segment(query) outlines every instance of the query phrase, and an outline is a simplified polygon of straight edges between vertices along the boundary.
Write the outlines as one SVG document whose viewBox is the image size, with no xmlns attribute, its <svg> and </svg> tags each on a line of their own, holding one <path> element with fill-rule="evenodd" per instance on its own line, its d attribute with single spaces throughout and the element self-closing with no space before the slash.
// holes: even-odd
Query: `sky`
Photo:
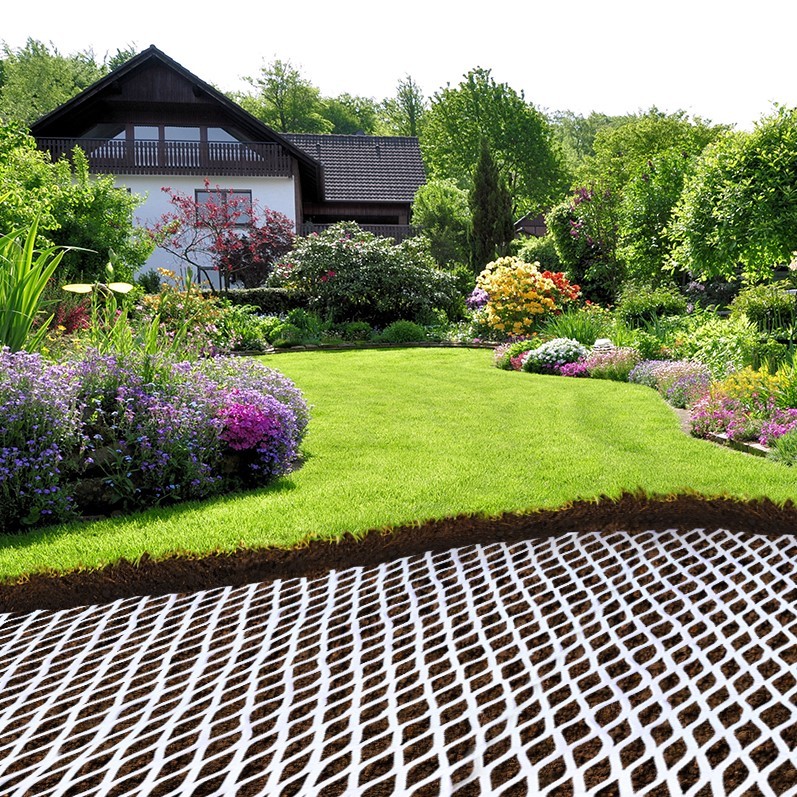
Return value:
<svg viewBox="0 0 797 797">
<path fill-rule="evenodd" d="M 277 58 L 293 63 L 326 97 L 346 93 L 382 99 L 394 95 L 398 81 L 410 74 L 428 97 L 447 85 L 456 86 L 470 68 L 490 68 L 495 81 L 507 83 L 543 112 L 566 110 L 585 115 L 594 110 L 612 115 L 637 112 L 655 106 L 666 112 L 681 110 L 710 121 L 749 129 L 776 104 L 797 106 L 797 74 L 794 35 L 797 5 L 789 0 L 658 0 L 544 0 L 437 3 L 433 0 L 378 3 L 353 0 L 287 2 L 143 0 L 122 4 L 84 0 L 39 0 L 32 7 L 13 1 L 1 16 L 0 42 L 15 50 L 30 37 L 54 46 L 64 55 L 92 49 L 98 58 L 131 46 L 140 51 L 152 43 L 196 75 L 224 91 L 246 89 L 243 76 L 256 76 L 264 65 Z"/>
</svg>

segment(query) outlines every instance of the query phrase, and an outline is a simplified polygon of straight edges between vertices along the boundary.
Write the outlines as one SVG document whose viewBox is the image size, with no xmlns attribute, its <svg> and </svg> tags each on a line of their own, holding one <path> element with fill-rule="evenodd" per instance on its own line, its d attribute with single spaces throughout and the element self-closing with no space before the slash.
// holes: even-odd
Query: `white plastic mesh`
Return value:
<svg viewBox="0 0 797 797">
<path fill-rule="evenodd" d="M 687 535 L 670 532 L 576 534 L 512 544 L 474 546 L 306 579 L 156 598 L 132 599 L 67 611 L 0 615 L 0 795 L 102 795 L 461 795 L 797 795 L 797 540 L 696 529 Z"/>
</svg>

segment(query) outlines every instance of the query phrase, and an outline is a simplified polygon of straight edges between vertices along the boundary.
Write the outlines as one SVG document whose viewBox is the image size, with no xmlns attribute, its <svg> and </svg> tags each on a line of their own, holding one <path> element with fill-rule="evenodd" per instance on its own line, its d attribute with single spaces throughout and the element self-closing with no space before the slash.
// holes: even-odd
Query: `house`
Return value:
<svg viewBox="0 0 797 797">
<path fill-rule="evenodd" d="M 540 213 L 534 215 L 527 213 L 515 222 L 514 226 L 516 236 L 523 236 L 544 237 L 547 233 L 547 227 L 544 214 Z"/>
<path fill-rule="evenodd" d="M 400 239 L 409 235 L 411 205 L 416 189 L 426 181 L 417 139 L 402 137 L 278 134 L 210 85 L 193 74 L 152 45 L 64 104 L 40 119 L 30 128 L 40 148 L 49 151 L 54 159 L 69 155 L 77 144 L 86 152 L 92 172 L 113 174 L 118 185 L 146 197 L 137 214 L 140 224 L 151 224 L 172 208 L 163 187 L 202 199 L 205 180 L 248 201 L 286 214 L 300 234 L 343 220 L 354 220 L 377 233 Z M 173 257 L 157 249 L 145 268 L 175 265 Z"/>
</svg>

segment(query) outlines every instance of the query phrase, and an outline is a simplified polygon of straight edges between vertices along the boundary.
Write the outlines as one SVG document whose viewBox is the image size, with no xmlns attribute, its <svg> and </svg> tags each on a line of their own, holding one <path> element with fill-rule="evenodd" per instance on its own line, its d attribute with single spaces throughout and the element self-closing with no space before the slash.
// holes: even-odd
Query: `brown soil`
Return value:
<svg viewBox="0 0 797 797">
<path fill-rule="evenodd" d="M 140 595 L 160 595 L 271 581 L 278 578 L 315 577 L 336 569 L 377 564 L 428 551 L 436 552 L 481 542 L 509 542 L 575 531 L 634 531 L 674 529 L 684 531 L 701 528 L 772 534 L 797 534 L 797 507 L 791 502 L 781 507 L 767 500 L 749 502 L 684 495 L 660 500 L 626 494 L 617 500 L 606 498 L 596 502 L 579 502 L 558 511 L 541 511 L 524 515 L 508 514 L 495 518 L 465 516 L 388 530 L 375 530 L 359 540 L 348 536 L 339 542 L 314 541 L 295 549 L 242 550 L 196 558 L 172 558 L 156 561 L 145 556 L 136 564 L 123 560 L 98 571 L 74 572 L 62 575 L 34 575 L 15 583 L 0 583 L 0 612 L 26 612 L 38 609 L 64 609 Z"/>
</svg>

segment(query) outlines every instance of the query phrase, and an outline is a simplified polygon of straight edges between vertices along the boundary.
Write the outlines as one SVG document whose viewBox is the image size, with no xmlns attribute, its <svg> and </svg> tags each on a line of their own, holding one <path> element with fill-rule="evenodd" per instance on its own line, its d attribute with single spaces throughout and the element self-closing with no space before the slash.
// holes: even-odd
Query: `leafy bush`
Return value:
<svg viewBox="0 0 797 797">
<path fill-rule="evenodd" d="M 525 262 L 538 263 L 541 268 L 554 272 L 564 270 L 552 236 L 549 234 L 543 237 L 525 236 L 517 247 L 516 255 Z"/>
<path fill-rule="evenodd" d="M 533 373 L 558 373 L 561 366 L 570 363 L 574 363 L 583 358 L 587 357 L 589 350 L 576 340 L 565 338 L 558 338 L 546 342 L 529 352 L 525 357 L 522 364 L 522 370 Z"/>
<path fill-rule="evenodd" d="M 647 323 L 654 322 L 659 318 L 663 316 L 684 314 L 687 309 L 687 301 L 676 289 L 662 286 L 653 289 L 640 286 L 628 286 L 623 292 L 618 303 L 617 314 L 625 323 L 632 327 L 642 327 Z"/>
<path fill-rule="evenodd" d="M 487 325 L 498 335 L 504 337 L 529 335 L 549 318 L 577 300 L 580 290 L 578 285 L 572 285 L 562 273 L 541 272 L 536 264 L 531 264 L 514 257 L 504 257 L 489 263 L 477 278 L 477 289 L 483 290 L 489 297 L 484 309 Z"/>
<path fill-rule="evenodd" d="M 341 336 L 344 341 L 354 342 L 370 340 L 373 334 L 372 328 L 368 323 L 356 321 L 344 324 L 341 330 Z"/>
<path fill-rule="evenodd" d="M 596 350 L 589 353 L 584 362 L 585 369 L 591 378 L 607 379 L 617 381 L 627 381 L 631 371 L 640 361 L 640 355 L 635 349 L 623 347 L 604 350 Z"/>
<path fill-rule="evenodd" d="M 299 345 L 304 342 L 306 333 L 295 325 L 288 322 L 283 322 L 271 328 L 270 341 L 275 348 L 285 348 L 296 345 Z"/>
<path fill-rule="evenodd" d="M 671 347 L 671 355 L 676 359 L 697 360 L 705 364 L 715 378 L 720 378 L 730 371 L 738 370 L 752 363 L 753 351 L 757 341 L 756 329 L 744 319 L 723 319 L 713 315 L 696 316 L 695 322 L 676 335 Z"/>
<path fill-rule="evenodd" d="M 304 307 L 304 297 L 281 287 L 259 287 L 247 289 L 235 289 L 225 292 L 225 297 L 232 305 L 245 305 L 257 307 L 260 312 L 267 315 L 277 315 L 286 313 L 297 307 Z"/>
<path fill-rule="evenodd" d="M 135 283 L 143 289 L 146 294 L 156 294 L 160 291 L 161 285 L 161 274 L 154 268 L 146 271 L 138 275 L 135 279 Z"/>
<path fill-rule="evenodd" d="M 472 224 L 467 191 L 461 188 L 452 180 L 432 179 L 418 189 L 413 200 L 412 213 L 413 223 L 421 228 L 423 234 L 428 240 L 432 257 L 439 265 L 444 267 L 452 263 L 465 264 L 469 259 L 469 240 Z"/>
<path fill-rule="evenodd" d="M 436 267 L 422 239 L 410 238 L 397 245 L 363 230 L 354 222 L 342 222 L 331 226 L 319 234 L 312 234 L 297 241 L 289 260 L 277 265 L 273 281 L 307 298 L 307 307 L 332 322 L 365 321 L 374 326 L 384 326 L 398 320 L 407 319 L 423 323 L 440 308 L 453 314 L 458 306 L 454 277 Z"/>
<path fill-rule="evenodd" d="M 524 356 L 529 351 L 539 346 L 543 343 L 542 339 L 535 336 L 533 338 L 504 343 L 496 347 L 493 354 L 493 360 L 495 367 L 504 370 L 520 370 Z"/>
<path fill-rule="evenodd" d="M 380 342 L 389 343 L 396 343 L 419 342 L 426 340 L 426 331 L 424 327 L 411 321 L 403 320 L 399 320 L 394 322 L 386 327 L 377 337 Z"/>
<path fill-rule="evenodd" d="M 790 466 L 794 466 L 797 461 L 797 428 L 793 428 L 776 439 L 775 439 L 767 456 L 774 461 Z"/>
<path fill-rule="evenodd" d="M 756 327 L 760 332 L 771 333 L 780 330 L 790 330 L 797 320 L 797 297 L 788 293 L 786 288 L 776 284 L 763 284 L 743 289 L 731 303 L 731 312 L 736 317 L 743 317 Z"/>
</svg>

